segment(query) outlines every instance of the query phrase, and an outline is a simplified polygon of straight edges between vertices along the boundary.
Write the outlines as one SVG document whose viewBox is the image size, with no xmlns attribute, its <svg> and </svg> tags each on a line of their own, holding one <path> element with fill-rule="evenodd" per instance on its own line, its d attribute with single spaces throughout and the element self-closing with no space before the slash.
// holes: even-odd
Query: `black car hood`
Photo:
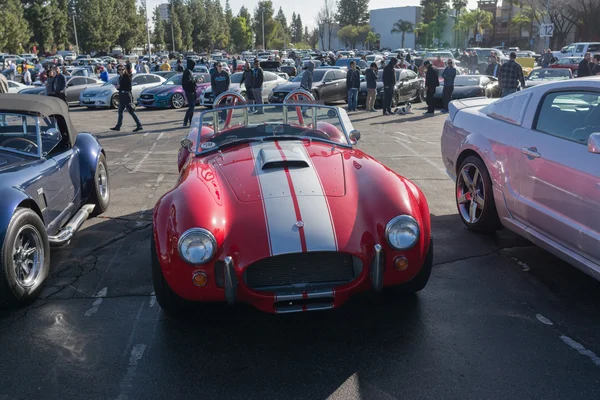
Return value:
<svg viewBox="0 0 600 400">
<path fill-rule="evenodd" d="M 279 61 L 260 61 L 260 66 L 263 70 L 268 71 L 279 71 L 281 66 L 281 62 Z"/>
<path fill-rule="evenodd" d="M 483 89 L 483 87 L 478 85 L 473 85 L 471 86 L 455 86 L 453 92 L 453 97 L 457 95 L 464 95 Z M 443 87 L 445 86 L 441 85 L 436 88 L 436 95 L 442 95 Z"/>
</svg>

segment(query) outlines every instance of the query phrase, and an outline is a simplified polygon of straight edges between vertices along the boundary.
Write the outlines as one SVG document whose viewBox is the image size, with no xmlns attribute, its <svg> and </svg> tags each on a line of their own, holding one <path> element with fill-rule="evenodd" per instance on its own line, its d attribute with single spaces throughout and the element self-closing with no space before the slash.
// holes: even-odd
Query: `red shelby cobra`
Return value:
<svg viewBox="0 0 600 400">
<path fill-rule="evenodd" d="M 338 308 L 354 293 L 391 287 L 403 292 L 415 292 L 424 288 L 430 277 L 433 255 L 429 208 L 423 193 L 416 185 L 352 146 L 360 137 L 343 109 L 314 104 L 289 103 L 263 106 L 257 111 L 237 98 L 238 94 L 229 92 L 224 96 L 233 98 L 232 105 L 203 112 L 196 126 L 183 141 L 178 157 L 180 176 L 177 185 L 157 202 L 153 213 L 152 268 L 156 298 L 163 309 L 174 314 L 191 302 L 246 302 L 271 314 Z M 287 96 L 294 101 L 298 93 Z"/>
</svg>

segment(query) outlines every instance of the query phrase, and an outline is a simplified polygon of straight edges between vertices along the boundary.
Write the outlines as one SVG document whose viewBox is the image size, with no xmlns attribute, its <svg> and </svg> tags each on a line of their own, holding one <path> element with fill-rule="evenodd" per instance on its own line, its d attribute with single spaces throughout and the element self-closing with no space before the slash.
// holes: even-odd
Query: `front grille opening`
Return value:
<svg viewBox="0 0 600 400">
<path fill-rule="evenodd" d="M 279 301 L 274 303 L 275 308 L 295 307 L 299 306 L 320 305 L 329 305 L 333 304 L 334 298 L 332 297 L 323 297 L 321 298 L 313 298 L 293 300 Z"/>
<path fill-rule="evenodd" d="M 308 252 L 304 253 L 294 253 L 275 256 L 258 261 L 245 269 L 244 280 L 249 288 L 264 291 L 276 291 L 281 289 L 300 288 L 329 288 L 345 284 L 359 276 L 362 269 L 362 264 L 359 259 L 349 254 L 337 252 Z"/>
</svg>

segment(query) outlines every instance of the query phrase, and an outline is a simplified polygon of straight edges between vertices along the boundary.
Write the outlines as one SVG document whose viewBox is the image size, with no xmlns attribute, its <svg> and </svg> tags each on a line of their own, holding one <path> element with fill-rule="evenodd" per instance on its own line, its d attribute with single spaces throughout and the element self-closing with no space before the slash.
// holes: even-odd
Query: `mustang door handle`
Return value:
<svg viewBox="0 0 600 400">
<path fill-rule="evenodd" d="M 523 147 L 522 149 L 522 153 L 532 158 L 537 158 L 541 157 L 540 153 L 538 152 L 536 147 L 532 147 L 526 148 L 528 147 Z"/>
</svg>

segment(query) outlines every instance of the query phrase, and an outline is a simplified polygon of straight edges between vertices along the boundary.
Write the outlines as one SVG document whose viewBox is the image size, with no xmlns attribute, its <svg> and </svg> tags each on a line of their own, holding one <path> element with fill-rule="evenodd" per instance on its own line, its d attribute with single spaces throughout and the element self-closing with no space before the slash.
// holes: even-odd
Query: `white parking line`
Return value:
<svg viewBox="0 0 600 400">
<path fill-rule="evenodd" d="M 157 142 L 154 142 L 150 149 L 142 158 L 130 173 L 134 173 L 138 172 L 142 165 L 149 157 L 152 153 L 154 149 L 156 146 Z"/>
<path fill-rule="evenodd" d="M 107 287 L 105 287 L 97 293 L 95 297 L 97 297 L 97 298 L 94 302 L 92 308 L 88 309 L 85 313 L 85 315 L 89 317 L 90 316 L 98 312 L 99 307 L 102 303 L 103 302 L 103 298 L 107 295 Z"/>
<path fill-rule="evenodd" d="M 117 400 L 128 400 L 128 394 L 133 386 L 133 380 L 136 374 L 137 369 L 140 361 L 141 360 L 146 349 L 146 344 L 136 344 L 131 351 L 127 371 L 120 385 L 121 389 L 120 394 L 117 398 Z"/>
<path fill-rule="evenodd" d="M 433 161 L 425 157 L 421 154 L 407 145 L 405 140 L 392 135 L 389 136 L 393 138 L 398 142 L 398 143 L 413 155 L 419 158 L 432 166 L 437 170 L 444 176 L 447 176 L 446 170 Z"/>
<path fill-rule="evenodd" d="M 549 320 L 549 319 L 542 315 L 538 313 L 537 315 L 536 313 L 536 318 L 542 323 L 546 325 L 552 326 L 553 324 L 553 322 Z"/>
<path fill-rule="evenodd" d="M 402 132 L 395 132 L 395 133 L 409 138 L 413 141 L 408 141 L 406 142 L 412 143 L 416 142 L 421 143 L 426 143 L 434 145 L 439 146 L 439 143 L 432 142 L 424 140 L 422 138 L 404 133 Z"/>
<path fill-rule="evenodd" d="M 567 345 L 575 350 L 580 354 L 585 356 L 591 359 L 591 360 L 596 366 L 600 367 L 600 358 L 595 353 L 590 350 L 586 349 L 583 345 L 575 341 L 567 336 L 563 335 L 559 338 Z"/>
</svg>

